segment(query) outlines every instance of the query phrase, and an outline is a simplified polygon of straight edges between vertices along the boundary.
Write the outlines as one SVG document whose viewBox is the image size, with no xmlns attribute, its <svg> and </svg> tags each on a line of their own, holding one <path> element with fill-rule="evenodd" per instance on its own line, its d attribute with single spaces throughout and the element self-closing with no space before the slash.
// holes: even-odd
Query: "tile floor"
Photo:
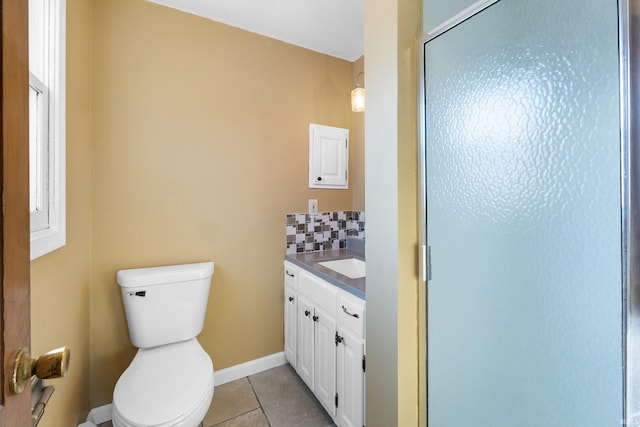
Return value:
<svg viewBox="0 0 640 427">
<path fill-rule="evenodd" d="M 275 368 L 216 387 L 211 407 L 200 427 L 335 427 L 332 420 L 289 364 Z M 99 427 L 111 427 L 111 421 L 100 425 Z"/>
</svg>

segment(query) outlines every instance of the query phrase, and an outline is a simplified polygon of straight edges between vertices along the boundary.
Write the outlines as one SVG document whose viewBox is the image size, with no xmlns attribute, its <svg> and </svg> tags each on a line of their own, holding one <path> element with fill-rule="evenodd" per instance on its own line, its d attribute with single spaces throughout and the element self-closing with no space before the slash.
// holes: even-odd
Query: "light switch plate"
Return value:
<svg viewBox="0 0 640 427">
<path fill-rule="evenodd" d="M 318 203 L 317 199 L 309 199 L 308 202 L 308 207 L 309 215 L 315 216 L 318 215 Z"/>
</svg>

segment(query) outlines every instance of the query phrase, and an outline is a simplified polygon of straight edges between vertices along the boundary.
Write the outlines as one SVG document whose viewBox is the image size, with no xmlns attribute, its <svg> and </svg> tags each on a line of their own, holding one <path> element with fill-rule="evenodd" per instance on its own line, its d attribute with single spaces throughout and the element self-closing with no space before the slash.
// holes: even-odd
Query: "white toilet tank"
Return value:
<svg viewBox="0 0 640 427">
<path fill-rule="evenodd" d="M 214 270 L 214 262 L 199 263 L 121 270 L 117 274 L 117 281 L 121 288 L 130 337 L 132 344 L 139 348 L 148 348 L 188 340 L 196 337 L 201 331 L 203 327 L 212 275 Z"/>
</svg>

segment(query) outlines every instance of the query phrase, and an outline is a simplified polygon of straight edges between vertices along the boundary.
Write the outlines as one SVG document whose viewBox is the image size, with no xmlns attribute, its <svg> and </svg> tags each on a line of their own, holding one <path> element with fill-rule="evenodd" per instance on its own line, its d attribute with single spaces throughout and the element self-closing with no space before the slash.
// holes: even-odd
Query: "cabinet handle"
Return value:
<svg viewBox="0 0 640 427">
<path fill-rule="evenodd" d="M 305 310 L 304 315 L 305 313 L 306 318 L 307 317 L 310 315 L 310 311 L 309 310 Z"/>
<path fill-rule="evenodd" d="M 314 322 L 317 322 L 318 320 L 318 316 L 316 315 L 315 314 L 312 318 Z"/>
<path fill-rule="evenodd" d="M 317 177 L 317 181 L 322 181 L 322 177 Z"/>
<path fill-rule="evenodd" d="M 295 275 L 288 272 L 288 270 L 286 270 L 286 274 L 291 277 L 295 277 Z"/>
<path fill-rule="evenodd" d="M 344 305 L 342 305 L 342 309 L 346 314 L 355 318 L 359 318 L 359 315 L 356 313 L 350 313 Z"/>
<path fill-rule="evenodd" d="M 294 300 L 294 297 L 291 297 L 291 296 L 287 299 L 291 302 L 295 301 Z"/>
</svg>

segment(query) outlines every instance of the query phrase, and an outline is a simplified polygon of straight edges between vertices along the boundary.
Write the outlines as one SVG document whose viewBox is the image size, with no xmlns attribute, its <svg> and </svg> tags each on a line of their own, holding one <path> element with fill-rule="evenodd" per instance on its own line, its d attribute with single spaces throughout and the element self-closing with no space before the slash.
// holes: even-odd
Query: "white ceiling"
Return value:
<svg viewBox="0 0 640 427">
<path fill-rule="evenodd" d="M 150 0 L 150 1 L 227 24 L 236 27 L 329 55 L 351 61 L 358 59 L 364 52 L 364 0 Z"/>
</svg>

